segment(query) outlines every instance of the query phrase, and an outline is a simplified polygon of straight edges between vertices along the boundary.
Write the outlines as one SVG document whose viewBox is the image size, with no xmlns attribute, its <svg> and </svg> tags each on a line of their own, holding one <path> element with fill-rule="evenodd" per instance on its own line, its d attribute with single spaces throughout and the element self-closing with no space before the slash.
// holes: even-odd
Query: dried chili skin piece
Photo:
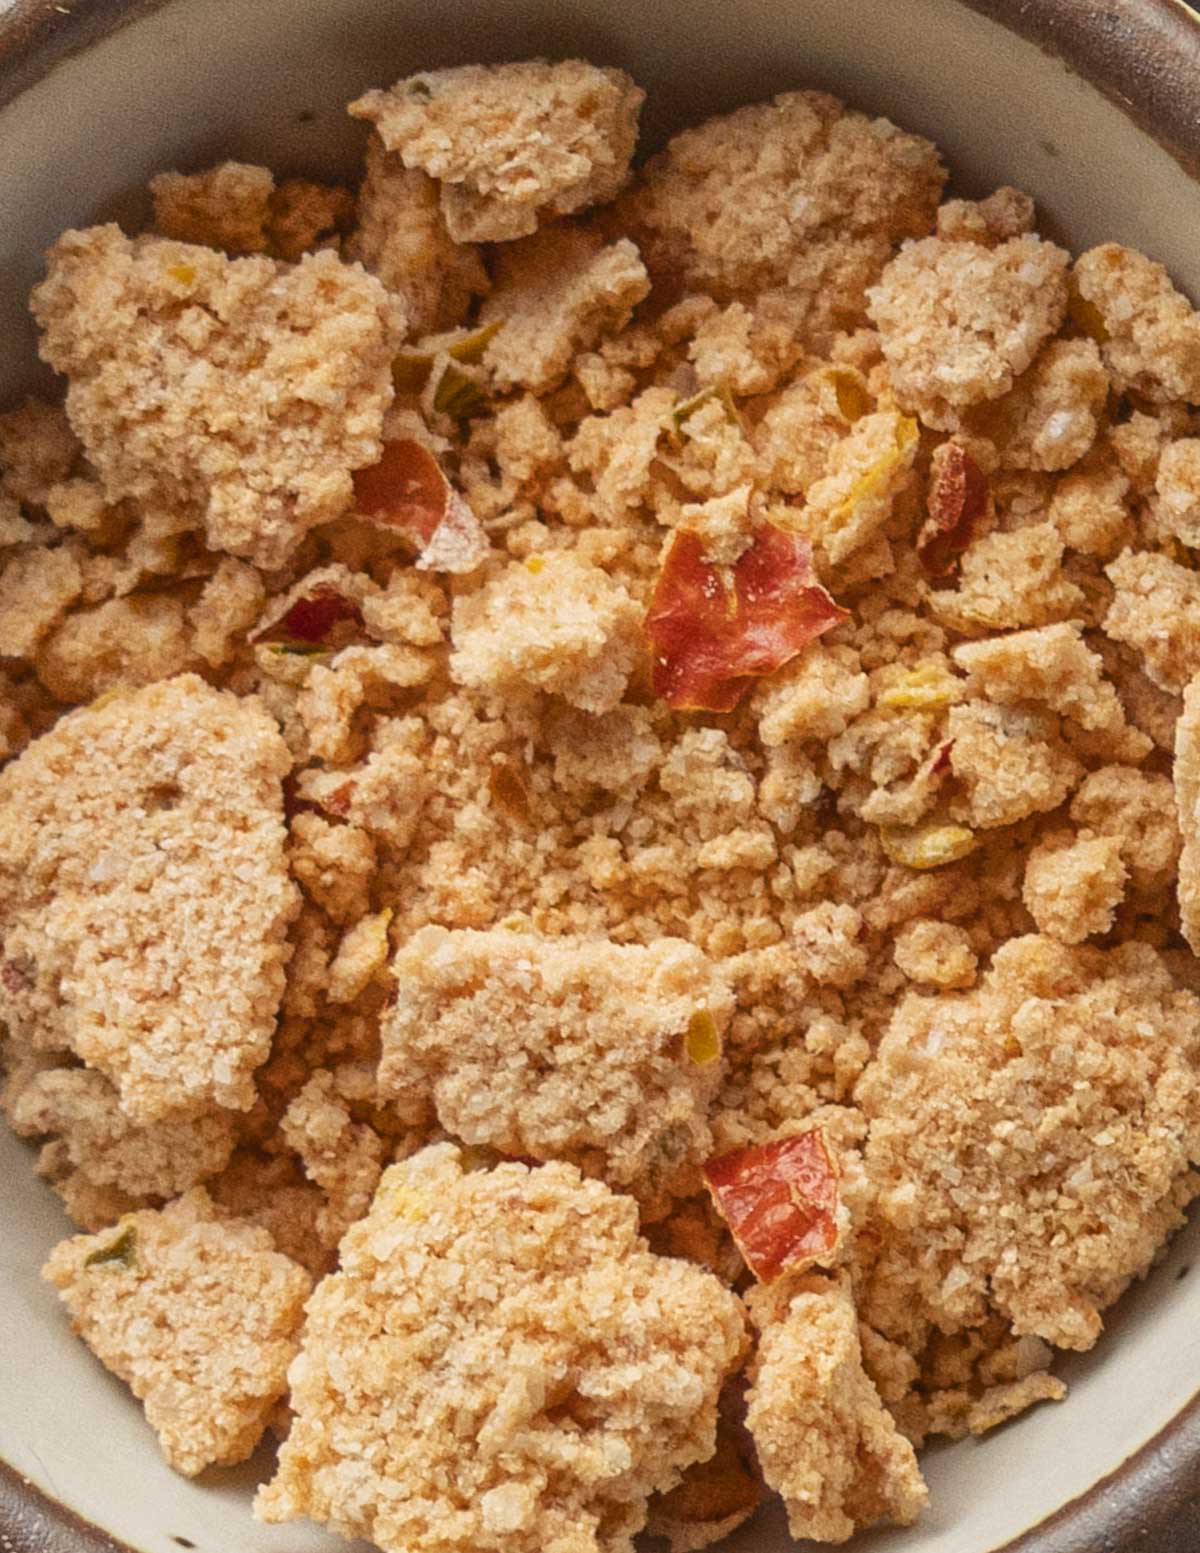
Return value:
<svg viewBox="0 0 1200 1553">
<path fill-rule="evenodd" d="M 311 591 L 293 602 L 281 617 L 265 630 L 254 635 L 250 641 L 266 645 L 287 644 L 320 645 L 327 644 L 335 625 L 348 622 L 359 628 L 363 627 L 363 616 L 357 603 L 343 594 L 331 583 L 323 582 L 315 585 Z"/>
<path fill-rule="evenodd" d="M 473 512 L 453 487 L 432 452 L 414 439 L 400 439 L 385 443 L 380 461 L 353 474 L 357 516 L 400 531 L 418 552 L 417 568 L 461 572 L 473 570 L 488 551 L 488 541 Z"/>
<path fill-rule="evenodd" d="M 978 524 L 986 513 L 989 495 L 988 479 L 961 444 L 952 441 L 943 444 L 934 451 L 927 498 L 928 515 L 916 539 L 917 553 L 926 572 L 932 576 L 942 576 L 951 571 L 958 557 L 972 542 Z"/>
<path fill-rule="evenodd" d="M 654 691 L 674 709 L 728 712 L 736 706 L 753 679 L 779 669 L 815 639 L 848 616 L 815 579 L 808 542 L 767 523 L 732 567 L 719 567 L 705 559 L 702 539 L 690 530 L 677 530 L 668 549 L 645 622 L 654 653 Z"/>
<path fill-rule="evenodd" d="M 405 531 L 419 548 L 429 542 L 445 512 L 447 482 L 438 462 L 430 451 L 409 438 L 384 443 L 382 455 L 377 464 L 353 472 L 356 509 L 360 515 Z"/>
<path fill-rule="evenodd" d="M 820 1129 L 814 1128 L 767 1144 L 736 1150 L 707 1162 L 702 1171 L 710 1193 L 751 1271 L 760 1282 L 771 1283 L 786 1271 L 798 1271 L 829 1257 L 838 1246 L 839 1169 Z"/>
</svg>

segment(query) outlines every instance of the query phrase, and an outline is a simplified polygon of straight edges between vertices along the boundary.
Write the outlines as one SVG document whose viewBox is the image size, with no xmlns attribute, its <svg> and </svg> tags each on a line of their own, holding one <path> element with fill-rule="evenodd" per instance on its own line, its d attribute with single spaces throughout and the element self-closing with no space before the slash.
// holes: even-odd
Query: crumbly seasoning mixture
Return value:
<svg viewBox="0 0 1200 1553">
<path fill-rule="evenodd" d="M 295 1353 L 311 1280 L 303 1269 L 274 1249 L 268 1232 L 236 1219 L 218 1217 L 205 1191 L 198 1187 L 162 1210 L 133 1213 L 100 1234 L 70 1238 L 56 1247 L 44 1271 L 70 1315 L 72 1325 L 108 1368 L 125 1380 L 142 1403 L 168 1463 L 192 1477 L 209 1465 L 232 1465 L 251 1455 L 286 1384 L 287 1368 Z"/>
<path fill-rule="evenodd" d="M 9 1081 L 4 1098 L 6 1112 L 15 1131 L 22 1136 L 50 1137 L 39 1157 L 38 1171 L 57 1181 L 76 1177 L 78 1183 L 117 1191 L 134 1200 L 174 1197 L 199 1181 L 223 1171 L 233 1151 L 236 1135 L 234 1113 L 217 1107 L 171 1112 L 154 1122 L 138 1125 L 122 1107 L 117 1091 L 100 1072 L 90 1068 L 57 1066 L 62 1056 L 33 1054 L 37 1066 L 26 1082 Z M 103 1222 L 86 1228 L 102 1228 Z"/>
<path fill-rule="evenodd" d="M 1185 695 L 1183 711 L 1177 727 L 1175 794 L 1178 805 L 1179 827 L 1184 839 L 1178 862 L 1179 875 L 1178 890 L 1182 933 L 1195 953 L 1200 951 L 1200 685 L 1192 684 Z"/>
<path fill-rule="evenodd" d="M 254 1101 L 253 1071 L 269 1052 L 287 957 L 286 933 L 299 893 L 286 874 L 281 783 L 290 763 L 275 724 L 258 705 L 185 676 L 110 698 L 67 716 L 0 773 L 0 1009 L 14 1043 L 81 1059 L 114 1084 L 121 1107 L 133 1123 L 153 1124 L 179 1109 L 219 1106 L 246 1110 Z"/>
<path fill-rule="evenodd" d="M 945 174 L 935 147 L 919 137 L 904 133 L 887 121 L 847 111 L 835 98 L 815 91 L 785 94 L 683 132 L 647 168 L 626 199 L 624 214 L 654 276 L 726 301 L 780 298 L 790 304 L 791 320 L 820 349 L 838 329 L 852 328 L 861 320 L 865 289 L 877 278 L 899 239 L 922 236 L 931 229 Z"/>
<path fill-rule="evenodd" d="M 645 1522 L 648 1495 L 672 1487 L 684 1468 L 713 1454 L 719 1386 L 741 1357 L 745 1338 L 740 1302 L 707 1271 L 650 1252 L 638 1235 L 636 1206 L 563 1164 L 471 1170 L 458 1147 L 441 1143 L 388 1170 L 367 1216 L 347 1232 L 339 1271 L 322 1281 L 308 1308 L 301 1353 L 289 1374 L 295 1421 L 281 1450 L 277 1476 L 259 1493 L 258 1514 L 274 1522 L 308 1514 L 347 1537 L 366 1536 L 385 1550 L 550 1550 L 627 1549 Z"/>
<path fill-rule="evenodd" d="M 855 1306 L 847 1287 L 814 1278 L 787 1290 L 760 1289 L 749 1296 L 749 1309 L 761 1335 L 748 1371 L 747 1420 L 766 1483 L 783 1497 L 793 1538 L 844 1543 L 857 1529 L 884 1519 L 905 1526 L 915 1521 L 929 1498 L 911 1444 L 900 1433 L 864 1369 Z"/>
<path fill-rule="evenodd" d="M 396 152 L 388 151 L 374 134 L 367 147 L 364 176 L 357 198 L 357 218 L 346 244 L 347 255 L 359 261 L 401 300 L 411 333 L 423 335 L 456 327 L 465 319 L 473 298 L 487 293 L 491 286 L 479 247 L 453 241 L 439 205 L 437 184 L 418 167 L 408 167 Z"/>
<path fill-rule="evenodd" d="M 178 241 L 217 247 L 231 256 L 267 253 L 272 257 L 295 262 L 312 249 L 335 246 L 352 224 L 356 202 L 348 189 L 293 178 L 277 184 L 268 168 L 229 162 L 199 174 L 161 173 L 151 180 L 156 233 Z"/>
<path fill-rule="evenodd" d="M 511 564 L 477 591 L 455 600 L 452 628 L 454 650 L 451 660 L 452 678 L 467 688 L 496 692 L 542 690 L 583 711 L 599 715 L 614 710 L 622 699 L 641 648 L 641 613 L 634 598 L 601 567 L 583 562 L 574 554 L 567 552 Z"/>
<path fill-rule="evenodd" d="M 1089 1348 L 1101 1329 L 1100 1313 L 1149 1263 L 1200 1183 L 1191 1168 L 1200 1140 L 1200 1081 L 1197 1064 L 1200 999 L 1176 986 L 1158 950 L 1138 941 L 1101 949 L 1029 934 L 1002 945 L 977 989 L 955 996 L 908 995 L 900 1005 L 856 1094 L 870 1125 L 862 1160 L 873 1193 L 879 1245 L 864 1276 L 865 1317 L 885 1335 L 905 1343 L 935 1326 L 943 1331 L 976 1325 L 990 1308 L 1006 1316 L 1017 1336 L 1031 1335 L 1065 1348 Z"/>
<path fill-rule="evenodd" d="M 699 1190 L 699 1165 L 713 1150 L 706 1114 L 719 1082 L 721 1036 L 733 1009 L 730 992 L 704 954 L 679 939 L 661 939 L 649 947 L 537 937 L 520 931 L 520 922 L 488 932 L 423 928 L 408 941 L 393 964 L 397 995 L 382 1024 L 378 1090 L 412 1125 L 436 1121 L 467 1144 L 489 1145 L 505 1155 L 568 1160 L 638 1198 L 645 1212 L 666 1213 L 672 1201 Z"/>
<path fill-rule="evenodd" d="M 541 62 L 421 74 L 354 106 L 373 126 L 357 192 L 234 163 L 155 179 L 153 231 L 65 234 L 34 304 L 67 397 L 0 413 L 0 984 L 7 1115 L 92 1246 L 58 1251 L 87 1341 L 146 1399 L 189 1395 L 174 1456 L 190 1470 L 248 1448 L 287 1387 L 295 1419 L 264 1513 L 309 1515 L 391 1547 L 621 1549 L 645 1522 L 682 1553 L 720 1537 L 778 1491 L 799 1535 L 834 1540 L 878 1519 L 911 1520 L 924 1500 L 911 1446 L 987 1429 L 1062 1391 L 1053 1349 L 1089 1347 L 1120 1290 L 1147 1269 L 1195 1191 L 1200 837 L 1196 677 L 1200 672 L 1200 318 L 1156 263 L 1111 244 L 1073 259 L 1037 234 L 1033 203 L 1017 190 L 939 204 L 944 172 L 933 145 L 813 92 L 794 92 L 688 130 L 630 175 L 639 92 L 620 71 Z M 136 1220 L 147 1246 L 203 1243 L 210 1273 L 153 1284 L 152 1331 L 111 1247 Z M 219 1402 L 223 1321 L 239 1327 L 246 1405 Z M 282 1380 L 308 1280 L 316 1281 L 303 1354 Z M 234 1244 L 254 1260 L 249 1311 Z"/>
<path fill-rule="evenodd" d="M 377 281 L 327 251 L 306 255 L 293 267 L 260 257 L 231 259 L 191 243 L 148 237 L 130 241 L 114 225 L 64 234 L 49 257 L 48 274 L 32 300 L 45 360 L 68 377 L 67 412 L 110 501 L 135 498 L 154 532 L 165 536 L 200 528 L 208 545 L 270 568 L 285 562 L 309 527 L 339 516 L 350 503 L 352 470 L 379 457 L 383 415 L 392 397 L 389 364 L 398 336 L 397 310 Z"/>
<path fill-rule="evenodd" d="M 412 75 L 386 91 L 371 91 L 350 106 L 351 113 L 374 123 L 385 149 L 438 182 L 442 212 L 451 238 L 457 242 L 509 240 L 531 234 L 543 219 L 566 215 L 612 199 L 627 179 L 644 92 L 621 70 L 597 68 L 577 59 L 554 63 L 538 60 L 512 65 L 463 67 Z"/>
</svg>

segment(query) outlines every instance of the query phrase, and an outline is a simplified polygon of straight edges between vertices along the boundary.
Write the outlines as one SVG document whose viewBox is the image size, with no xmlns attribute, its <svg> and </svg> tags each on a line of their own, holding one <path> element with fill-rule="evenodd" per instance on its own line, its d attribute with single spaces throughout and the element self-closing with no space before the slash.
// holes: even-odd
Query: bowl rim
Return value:
<svg viewBox="0 0 1200 1553">
<path fill-rule="evenodd" d="M 954 0 L 1050 53 L 1097 90 L 1200 183 L 1200 13 L 1183 0 Z M 1111 1472 L 1048 1517 L 990 1553 L 1150 1553 L 1193 1553 L 1200 1544 L 1200 1389 L 1161 1430 Z M 165 0 L 14 0 L 0 16 L 0 110 L 49 74 L 59 63 L 164 6 Z M 136 1549 L 82 1518 L 0 1459 L 0 1545 L 14 1553 L 139 1553 Z M 193 1545 L 177 1537 L 181 1549 Z"/>
</svg>

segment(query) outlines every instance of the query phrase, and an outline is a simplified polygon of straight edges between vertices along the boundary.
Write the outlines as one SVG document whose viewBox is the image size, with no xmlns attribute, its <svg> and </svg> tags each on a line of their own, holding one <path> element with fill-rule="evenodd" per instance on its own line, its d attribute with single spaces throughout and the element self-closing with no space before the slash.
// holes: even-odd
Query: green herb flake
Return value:
<svg viewBox="0 0 1200 1553">
<path fill-rule="evenodd" d="M 321 644 L 286 641 L 260 644 L 273 656 L 280 657 L 330 657 L 330 650 Z"/>
<path fill-rule="evenodd" d="M 465 364 L 477 364 L 481 361 L 487 346 L 503 326 L 504 319 L 496 319 L 491 322 L 474 330 L 447 347 L 447 353 L 453 360 Z"/>
<path fill-rule="evenodd" d="M 688 418 L 706 403 L 712 400 L 716 395 L 716 390 L 709 387 L 682 401 L 677 405 L 672 414 L 673 423 L 677 433 L 682 433 L 684 425 Z"/>
<path fill-rule="evenodd" d="M 483 388 L 474 378 L 463 371 L 452 360 L 446 367 L 438 381 L 433 398 L 433 408 L 436 413 L 445 414 L 455 419 L 464 419 L 478 413 L 484 407 L 485 399 Z"/>
<path fill-rule="evenodd" d="M 136 1230 L 134 1224 L 127 1224 L 109 1244 L 90 1253 L 82 1264 L 85 1268 L 100 1265 L 114 1263 L 127 1270 L 136 1266 Z"/>
</svg>

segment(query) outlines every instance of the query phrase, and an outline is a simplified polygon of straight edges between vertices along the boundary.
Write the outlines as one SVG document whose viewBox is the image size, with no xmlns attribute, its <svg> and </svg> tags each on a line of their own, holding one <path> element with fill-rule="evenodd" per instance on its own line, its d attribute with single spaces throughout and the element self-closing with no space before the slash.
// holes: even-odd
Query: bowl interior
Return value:
<svg viewBox="0 0 1200 1553">
<path fill-rule="evenodd" d="M 1015 182 L 1038 196 L 1045 227 L 1077 248 L 1112 237 L 1159 257 L 1193 295 L 1200 295 L 1200 187 L 1093 88 L 1036 48 L 953 0 L 861 7 L 834 0 L 688 0 L 649 6 L 618 0 L 197 0 L 175 0 L 58 67 L 0 113 L 0 339 L 0 405 L 41 380 L 24 298 L 40 272 L 40 252 L 63 228 L 116 212 L 155 170 L 199 166 L 221 155 L 266 162 L 280 170 L 332 175 L 351 168 L 363 133 L 342 111 L 350 96 L 413 69 L 473 60 L 576 54 L 628 68 L 649 92 L 643 143 L 654 146 L 676 127 L 781 89 L 819 85 L 930 136 L 943 148 L 963 193 Z M 248 1514 L 248 1485 L 270 1458 L 189 1485 L 162 1465 L 136 1404 L 69 1334 L 52 1293 L 36 1277 L 46 1251 L 68 1228 L 52 1194 L 32 1177 L 29 1152 L 5 1132 L 0 1138 L 5 1204 L 0 1455 L 45 1492 L 144 1553 L 172 1553 L 191 1544 L 206 1553 L 296 1553 L 340 1544 L 309 1527 L 257 1527 Z M 1178 1238 L 1160 1268 L 1116 1310 L 1098 1351 L 1062 1366 L 1072 1392 L 1062 1405 L 1041 1408 L 981 1442 L 963 1442 L 927 1453 L 933 1508 L 917 1528 L 865 1537 L 861 1545 L 891 1553 L 984 1553 L 1021 1534 L 1119 1466 L 1200 1391 L 1200 1274 L 1184 1276 L 1200 1249 L 1195 1225 Z M 790 1546 L 780 1515 L 768 1511 L 727 1544 L 746 1553 L 781 1553 Z"/>
</svg>

